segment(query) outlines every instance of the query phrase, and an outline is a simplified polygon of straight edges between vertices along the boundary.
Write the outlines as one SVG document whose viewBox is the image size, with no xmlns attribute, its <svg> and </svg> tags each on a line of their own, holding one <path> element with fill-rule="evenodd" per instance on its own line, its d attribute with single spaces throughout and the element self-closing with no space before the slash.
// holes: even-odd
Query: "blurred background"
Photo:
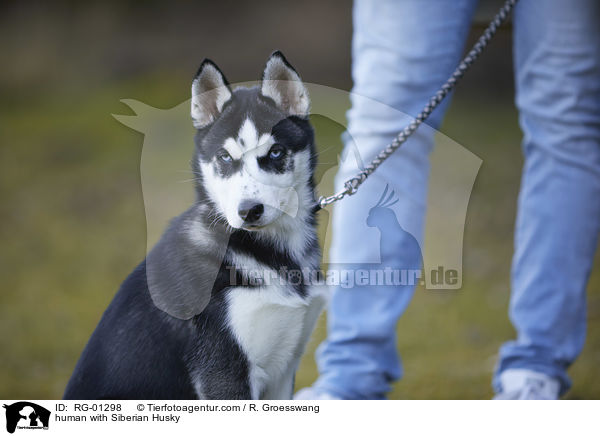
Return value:
<svg viewBox="0 0 600 436">
<path fill-rule="evenodd" d="M 190 80 L 203 57 L 215 59 L 232 83 L 258 79 L 269 52 L 280 48 L 307 81 L 350 91 L 351 2 L 345 1 L 276 1 L 224 2 L 155 2 L 113 1 L 3 2 L 0 6 L 0 248 L 0 398 L 59 398 L 82 349 L 121 282 L 146 254 L 146 225 L 139 170 L 143 136 L 116 121 L 111 115 L 131 113 L 119 100 L 129 97 L 159 108 L 170 108 L 189 98 Z M 507 318 L 513 227 L 522 160 L 519 145 L 521 137 L 512 98 L 511 38 L 509 26 L 500 33 L 457 90 L 441 132 L 484 159 L 469 205 L 465 235 L 463 288 L 458 291 L 419 291 L 398 326 L 398 343 L 406 373 L 389 397 L 396 399 L 489 398 L 492 394 L 490 380 L 498 346 L 515 335 Z M 575 384 L 566 398 L 600 398 L 600 266 L 597 258 L 588 293 L 588 339 L 583 353 L 570 371 Z M 310 384 L 317 375 L 312 352 L 325 335 L 323 317 L 298 373 L 297 388 Z M 339 126 L 317 122 L 317 142 L 332 147 L 333 157 L 341 147 Z M 472 43 L 499 2 L 484 2 L 478 12 L 468 44 Z"/>
</svg>

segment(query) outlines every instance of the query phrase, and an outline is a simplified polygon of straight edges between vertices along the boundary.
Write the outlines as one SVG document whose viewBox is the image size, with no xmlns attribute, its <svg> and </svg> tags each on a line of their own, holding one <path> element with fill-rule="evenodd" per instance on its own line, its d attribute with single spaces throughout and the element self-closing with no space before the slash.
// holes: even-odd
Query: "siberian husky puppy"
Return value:
<svg viewBox="0 0 600 436">
<path fill-rule="evenodd" d="M 82 354 L 65 391 L 64 399 L 290 399 L 293 392 L 294 375 L 303 351 L 326 300 L 325 286 L 319 283 L 320 252 L 316 234 L 314 176 L 316 155 L 313 130 L 309 122 L 309 95 L 298 74 L 279 51 L 268 59 L 259 87 L 232 90 L 219 67 L 207 59 L 202 63 L 192 83 L 191 115 L 196 131 L 192 168 L 195 174 L 196 201 L 194 205 L 173 220 L 156 246 L 124 282 L 103 316 Z"/>
</svg>

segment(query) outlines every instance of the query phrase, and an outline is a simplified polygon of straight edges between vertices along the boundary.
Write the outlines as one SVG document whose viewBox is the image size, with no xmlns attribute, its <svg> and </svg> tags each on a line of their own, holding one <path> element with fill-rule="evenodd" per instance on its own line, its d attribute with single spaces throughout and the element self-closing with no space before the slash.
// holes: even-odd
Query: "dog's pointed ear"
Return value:
<svg viewBox="0 0 600 436">
<path fill-rule="evenodd" d="M 262 95 L 271 98 L 282 111 L 289 115 L 308 116 L 310 108 L 310 101 L 308 93 L 299 75 L 286 59 L 280 51 L 276 51 L 271 55 L 266 64 L 262 79 L 261 90 Z"/>
<path fill-rule="evenodd" d="M 229 84 L 220 69 L 210 59 L 205 59 L 202 63 L 192 83 L 191 114 L 194 126 L 199 129 L 211 124 L 221 112 L 225 103 L 231 99 L 232 93 Z"/>
</svg>

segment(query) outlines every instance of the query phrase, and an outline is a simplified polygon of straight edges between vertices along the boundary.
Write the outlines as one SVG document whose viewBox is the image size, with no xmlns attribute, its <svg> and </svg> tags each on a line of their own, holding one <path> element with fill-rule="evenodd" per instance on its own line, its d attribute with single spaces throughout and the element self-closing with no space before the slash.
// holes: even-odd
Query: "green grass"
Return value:
<svg viewBox="0 0 600 436">
<path fill-rule="evenodd" d="M 146 225 L 138 165 L 144 137 L 113 120 L 110 114 L 129 112 L 118 100 L 133 97 L 158 107 L 172 107 L 187 98 L 187 80 L 176 76 L 159 75 L 67 93 L 57 90 L 16 100 L 0 109 L 0 196 L 0 236 L 2 243 L 0 259 L 3 287 L 0 298 L 0 398 L 59 398 L 82 348 L 122 280 L 143 257 L 146 249 Z M 461 291 L 432 292 L 420 289 L 398 325 L 398 345 L 403 357 L 406 377 L 396 384 L 390 398 L 486 398 L 491 396 L 490 379 L 497 346 L 514 335 L 506 315 L 509 292 L 509 274 L 514 216 L 520 173 L 519 133 L 514 110 L 506 101 L 489 104 L 463 97 L 459 93 L 441 131 L 480 156 L 484 161 L 471 198 L 465 234 L 464 285 Z M 600 381 L 595 377 L 600 360 L 600 270 L 597 263 L 589 288 L 589 333 L 585 351 L 570 371 L 575 384 L 568 398 L 600 398 Z M 336 145 L 322 154 L 322 160 L 331 162 L 339 149 L 340 126 L 323 119 L 316 119 L 319 144 Z M 312 353 L 325 334 L 322 318 L 298 373 L 297 387 L 309 385 L 317 375 Z"/>
</svg>

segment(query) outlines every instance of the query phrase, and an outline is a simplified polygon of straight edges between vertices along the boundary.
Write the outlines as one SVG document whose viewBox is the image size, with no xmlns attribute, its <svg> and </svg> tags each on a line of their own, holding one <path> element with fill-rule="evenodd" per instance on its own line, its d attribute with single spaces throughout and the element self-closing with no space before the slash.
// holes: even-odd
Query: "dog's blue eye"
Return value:
<svg viewBox="0 0 600 436">
<path fill-rule="evenodd" d="M 222 161 L 228 163 L 229 163 L 232 161 L 232 157 L 231 156 L 227 151 L 223 150 L 218 154 L 218 158 Z"/>
<path fill-rule="evenodd" d="M 269 157 L 274 160 L 276 160 L 280 159 L 284 156 L 284 152 L 283 148 L 279 145 L 274 145 L 271 149 L 269 153 Z"/>
</svg>

